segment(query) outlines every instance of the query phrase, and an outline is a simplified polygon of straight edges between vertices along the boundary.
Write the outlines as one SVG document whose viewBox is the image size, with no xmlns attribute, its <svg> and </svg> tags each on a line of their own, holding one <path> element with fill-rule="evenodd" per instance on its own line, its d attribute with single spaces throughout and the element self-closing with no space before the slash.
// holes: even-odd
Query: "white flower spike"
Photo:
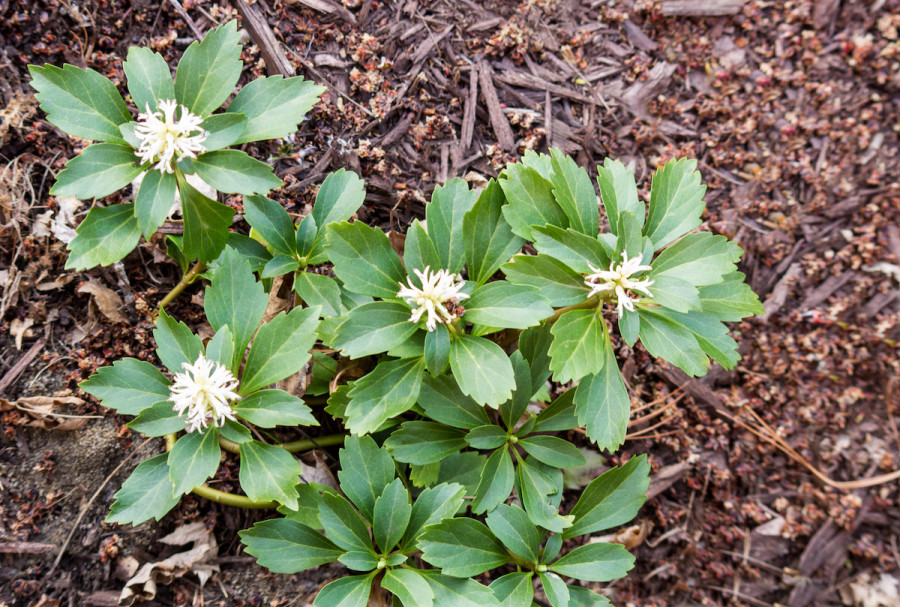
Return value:
<svg viewBox="0 0 900 607">
<path fill-rule="evenodd" d="M 413 270 L 424 286 L 419 290 L 412 282 L 408 277 L 408 286 L 398 283 L 401 287 L 396 296 L 404 299 L 413 309 L 410 322 L 416 323 L 427 310 L 428 315 L 426 323 L 426 327 L 429 332 L 435 330 L 438 323 L 446 323 L 454 320 L 457 316 L 446 308 L 445 304 L 449 303 L 455 306 L 461 299 L 465 299 L 470 296 L 459 291 L 466 284 L 459 276 L 442 269 L 436 272 L 431 272 L 430 267 L 426 265 L 424 272 L 417 269 Z"/>
<path fill-rule="evenodd" d="M 652 269 L 650 265 L 641 265 L 642 255 L 629 260 L 626 252 L 622 252 L 622 262 L 616 266 L 614 261 L 610 263 L 610 269 L 605 271 L 588 264 L 593 273 L 585 277 L 584 284 L 591 288 L 588 298 L 607 291 L 612 291 L 616 294 L 618 316 L 622 317 L 624 310 L 635 311 L 634 302 L 640 299 L 628 293 L 628 291 L 635 291 L 652 298 L 649 288 L 654 282 L 653 280 L 635 280 L 630 277 L 637 272 L 648 271 Z"/>
<path fill-rule="evenodd" d="M 235 414 L 229 402 L 240 398 L 234 391 L 239 382 L 229 370 L 218 362 L 206 359 L 201 353 L 194 364 L 182 363 L 184 372 L 175 374 L 170 390 L 170 402 L 174 403 L 173 410 L 181 417 L 187 414 L 186 421 L 188 425 L 187 431 L 192 432 L 204 429 L 211 423 L 221 427 L 227 418 L 236 422 Z"/>
<path fill-rule="evenodd" d="M 179 160 L 185 157 L 196 158 L 198 154 L 204 153 L 207 149 L 202 145 L 210 133 L 201 128 L 202 118 L 189 112 L 186 106 L 181 105 L 181 117 L 176 122 L 175 114 L 179 104 L 174 100 L 163 100 L 158 103 L 158 111 L 152 112 L 148 103 L 145 112 L 138 115 L 138 123 L 135 127 L 135 134 L 141 143 L 136 153 L 142 163 L 158 162 L 153 168 L 165 173 L 174 173 L 174 160 Z"/>
</svg>

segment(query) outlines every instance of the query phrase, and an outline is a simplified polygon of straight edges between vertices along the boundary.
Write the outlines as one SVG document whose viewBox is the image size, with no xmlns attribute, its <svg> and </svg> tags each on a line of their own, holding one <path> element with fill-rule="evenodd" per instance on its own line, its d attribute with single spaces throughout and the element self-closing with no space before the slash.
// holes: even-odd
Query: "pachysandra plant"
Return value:
<svg viewBox="0 0 900 607">
<path fill-rule="evenodd" d="M 68 162 L 50 193 L 82 199 L 103 198 L 143 177 L 133 202 L 92 208 L 78 229 L 65 267 L 77 270 L 114 263 L 133 250 L 142 235 L 149 240 L 170 213 L 178 191 L 184 223 L 184 235 L 179 252 L 189 260 L 213 261 L 230 240 L 241 240 L 238 235 L 229 236 L 233 210 L 201 193 L 187 181 L 186 175 L 195 175 L 220 193 L 262 194 L 282 185 L 270 166 L 228 146 L 289 136 L 325 89 L 301 78 L 264 77 L 254 80 L 239 91 L 224 112 L 215 113 L 233 93 L 243 68 L 236 22 L 232 21 L 209 32 L 202 41 L 191 43 L 178 64 L 174 80 L 163 56 L 146 48 L 131 47 L 123 65 L 129 94 L 137 112 L 136 119 L 112 82 L 94 70 L 71 66 L 29 66 L 33 87 L 49 121 L 68 134 L 95 142 Z"/>
</svg>

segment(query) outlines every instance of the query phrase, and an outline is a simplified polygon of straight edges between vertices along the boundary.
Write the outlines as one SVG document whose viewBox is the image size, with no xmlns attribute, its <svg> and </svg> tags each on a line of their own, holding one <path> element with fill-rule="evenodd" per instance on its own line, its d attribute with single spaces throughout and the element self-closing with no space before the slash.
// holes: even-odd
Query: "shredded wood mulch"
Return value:
<svg viewBox="0 0 900 607">
<path fill-rule="evenodd" d="M 895 471 L 900 467 L 898 355 L 900 292 L 900 188 L 896 182 L 900 123 L 900 1 L 720 0 L 526 0 L 518 2 L 337 0 L 134 1 L 5 0 L 0 9 L 0 295 L 0 397 L 11 403 L 31 395 L 52 395 L 70 403 L 44 413 L 84 417 L 87 423 L 69 432 L 29 426 L 35 415 L 13 406 L 0 409 L 0 605 L 115 605 L 132 568 L 172 554 L 157 540 L 185 522 L 204 521 L 218 538 L 220 571 L 202 588 L 191 574 L 174 580 L 147 604 L 300 605 L 340 571 L 337 565 L 304 577 L 268 575 L 242 554 L 233 534 L 260 514 L 238 512 L 189 497 L 163 523 L 124 530 L 102 523 L 121 473 L 89 504 L 100 483 L 142 442 L 116 417 L 79 393 L 76 383 L 122 355 L 153 360 L 152 310 L 179 277 L 156 238 L 117 266 L 76 274 L 64 272 L 65 248 L 57 239 L 81 219 L 89 205 L 72 209 L 47 194 L 55 173 L 86 144 L 61 135 L 37 110 L 28 84 L 28 63 L 89 66 L 123 85 L 122 61 L 129 45 L 149 45 L 174 65 L 188 44 L 215 25 L 237 17 L 246 33 L 244 82 L 263 74 L 303 75 L 328 89 L 292 140 L 248 145 L 248 152 L 273 164 L 286 185 L 273 195 L 294 215 L 308 213 L 317 186 L 328 172 L 345 166 L 365 178 L 368 194 L 359 218 L 398 232 L 420 217 L 434 187 L 458 176 L 478 186 L 528 149 L 561 148 L 592 172 L 609 155 L 632 165 L 646 194 L 653 169 L 673 157 L 697 157 L 708 190 L 706 228 L 739 241 L 746 252 L 741 267 L 765 304 L 766 314 L 733 327 L 744 358 L 737 368 L 694 380 L 621 343 L 618 353 L 635 402 L 629 442 L 605 466 L 647 451 L 654 467 L 651 497 L 632 527 L 615 533 L 638 557 L 634 573 L 603 590 L 618 605 L 655 606 L 898 605 L 900 511 Z M 203 320 L 196 287 L 173 304 L 172 312 L 196 328 Z M 237 471 L 227 463 L 216 480 L 227 490 Z M 85 506 L 89 509 L 69 542 L 70 527 Z M 225 200 L 240 212 L 240 196 Z"/>
</svg>

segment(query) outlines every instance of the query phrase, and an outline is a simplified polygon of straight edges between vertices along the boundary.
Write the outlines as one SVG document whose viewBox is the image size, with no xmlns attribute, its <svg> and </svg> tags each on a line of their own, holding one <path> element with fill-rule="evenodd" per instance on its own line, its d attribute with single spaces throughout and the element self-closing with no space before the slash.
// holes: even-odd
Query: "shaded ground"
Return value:
<svg viewBox="0 0 900 607">
<path fill-rule="evenodd" d="M 418 216 L 435 185 L 455 176 L 479 183 L 527 148 L 561 147 L 590 170 L 607 155 L 631 162 L 645 191 L 654 167 L 677 155 L 697 157 L 708 189 L 707 228 L 740 241 L 746 252 L 742 267 L 766 306 L 766 316 L 734 326 L 745 360 L 733 371 L 714 370 L 703 380 L 690 380 L 622 344 L 619 352 L 636 406 L 653 405 L 634 416 L 631 441 L 608 464 L 648 451 L 656 477 L 631 537 L 638 568 L 606 592 L 618 605 L 838 605 L 876 599 L 875 581 L 887 588 L 900 565 L 898 482 L 861 487 L 853 483 L 900 467 L 900 437 L 892 413 L 898 406 L 898 311 L 900 191 L 897 186 L 900 1 L 726 2 L 526 0 L 522 2 L 257 1 L 248 11 L 265 17 L 245 48 L 246 80 L 287 66 L 329 88 L 293 141 L 250 146 L 250 152 L 273 163 L 286 185 L 276 195 L 291 213 L 306 213 L 324 173 L 345 166 L 363 175 L 369 190 L 361 218 L 400 231 Z M 195 35 L 174 2 L 85 2 L 2 0 L 0 4 L 0 159 L 0 398 L 4 434 L 0 438 L 0 605 L 112 605 L 135 563 L 153 562 L 182 550 L 157 541 L 188 522 L 203 521 L 218 541 L 218 572 L 201 588 L 194 573 L 160 586 L 155 604 L 301 605 L 338 570 L 325 567 L 306 577 L 269 575 L 240 553 L 234 532 L 259 517 L 187 497 L 163 522 L 130 529 L 102 524 L 113 494 L 135 463 L 161 446 L 151 441 L 102 488 L 82 519 L 78 515 L 104 481 L 143 441 L 76 389 L 95 368 L 125 355 L 153 361 L 152 308 L 179 277 L 155 240 L 127 258 L 121 268 L 64 273 L 65 248 L 48 232 L 65 209 L 47 193 L 54 175 L 83 145 L 49 126 L 29 96 L 27 63 L 88 65 L 122 84 L 121 61 L 129 45 L 148 44 L 174 63 Z M 186 14 L 199 31 L 239 15 L 236 4 L 181 2 Z M 737 6 L 737 15 L 705 18 L 664 14 L 675 7 Z M 53 404 L 20 400 L 36 394 L 63 398 L 53 411 L 90 418 L 59 418 L 21 410 Z M 185 294 L 171 310 L 196 327 L 202 309 Z M 281 43 L 272 56 L 259 40 L 265 28 Z M 761 422 L 775 429 L 786 448 L 773 447 Z M 77 224 L 89 206 L 74 209 Z M 227 488 L 229 468 L 218 479 Z"/>
</svg>

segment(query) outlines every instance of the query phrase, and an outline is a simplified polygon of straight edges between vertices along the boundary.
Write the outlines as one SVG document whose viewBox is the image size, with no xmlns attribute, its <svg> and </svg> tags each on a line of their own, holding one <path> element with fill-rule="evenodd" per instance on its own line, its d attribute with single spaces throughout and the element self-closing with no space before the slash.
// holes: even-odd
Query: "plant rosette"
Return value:
<svg viewBox="0 0 900 607">
<path fill-rule="evenodd" d="M 116 495 L 107 521 L 135 525 L 151 518 L 159 519 L 178 503 L 181 496 L 204 484 L 219 469 L 222 443 L 240 453 L 240 487 L 251 501 L 298 508 L 300 465 L 285 448 L 253 439 L 247 424 L 260 428 L 319 424 L 299 397 L 269 386 L 301 370 L 310 359 L 310 350 L 317 339 L 319 308 L 299 308 L 280 313 L 261 325 L 269 299 L 244 258 L 228 246 L 212 269 L 212 280 L 203 297 L 206 317 L 216 334 L 205 344 L 185 325 L 161 311 L 154 332 L 159 360 L 174 376 L 173 381 L 148 362 L 127 358 L 101 369 L 79 387 L 119 413 L 137 416 L 127 426 L 147 436 L 171 436 L 182 433 L 167 452 L 140 463 Z"/>
<path fill-rule="evenodd" d="M 185 175 L 196 175 L 219 192 L 249 195 L 267 192 L 283 184 L 269 166 L 230 146 L 291 135 L 325 89 L 300 78 L 267 77 L 254 80 L 239 91 L 224 112 L 214 113 L 233 93 L 243 68 L 237 23 L 233 21 L 210 31 L 202 41 L 191 43 L 178 63 L 174 80 L 163 56 L 146 48 L 131 47 L 123 64 L 128 91 L 137 111 L 136 121 L 113 83 L 94 70 L 71 66 L 29 66 L 33 87 L 49 122 L 71 135 L 95 142 L 66 164 L 50 194 L 85 199 L 106 197 L 143 176 L 134 202 L 93 208 L 77 229 L 77 235 L 68 245 L 70 252 L 65 268 L 77 270 L 114 263 L 133 250 L 142 235 L 148 239 L 168 217 L 178 191 L 184 220 L 184 234 L 180 252 L 188 259 L 207 263 L 218 257 L 228 241 L 233 209 L 206 196 L 188 183 Z"/>
</svg>

